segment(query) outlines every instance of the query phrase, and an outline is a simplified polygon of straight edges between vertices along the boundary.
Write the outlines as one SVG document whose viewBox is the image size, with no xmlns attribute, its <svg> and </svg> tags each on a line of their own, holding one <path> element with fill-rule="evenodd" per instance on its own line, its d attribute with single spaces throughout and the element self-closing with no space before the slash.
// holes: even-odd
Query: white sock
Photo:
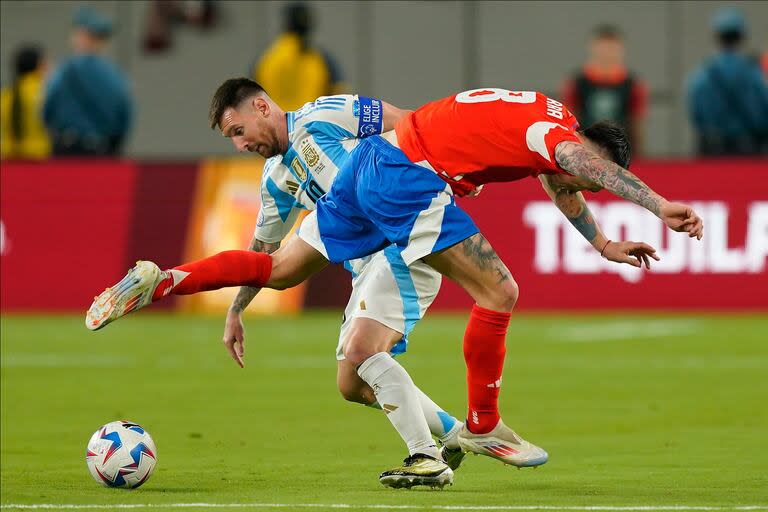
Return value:
<svg viewBox="0 0 768 512">
<path fill-rule="evenodd" d="M 411 456 L 417 452 L 438 458 L 438 451 L 435 443 L 431 436 L 430 431 L 421 408 L 416 387 L 405 369 L 386 352 L 380 352 L 368 358 L 359 366 L 357 373 L 363 380 L 371 386 L 378 401 L 390 421 L 406 444 Z"/>
<path fill-rule="evenodd" d="M 421 408 L 432 434 L 440 439 L 441 443 L 449 448 L 455 449 L 459 447 L 458 438 L 458 433 L 461 427 L 461 422 L 454 417 L 443 410 L 420 389 L 416 387 L 417 394 L 420 402 Z"/>
</svg>

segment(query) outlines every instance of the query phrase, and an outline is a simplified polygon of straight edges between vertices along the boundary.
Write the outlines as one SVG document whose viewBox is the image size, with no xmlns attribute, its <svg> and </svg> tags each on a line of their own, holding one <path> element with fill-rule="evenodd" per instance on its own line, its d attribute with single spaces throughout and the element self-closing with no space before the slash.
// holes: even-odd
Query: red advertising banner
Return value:
<svg viewBox="0 0 768 512">
<path fill-rule="evenodd" d="M 125 272 L 125 255 L 128 242 L 130 219 L 133 210 L 136 168 L 132 162 L 89 160 L 62 160 L 55 162 L 28 163 L 18 162 L 3 162 L 0 173 L 0 270 L 1 286 L 0 303 L 3 310 L 86 310 L 93 297 Z"/>
<path fill-rule="evenodd" d="M 197 163 L 141 163 L 120 160 L 63 159 L 37 163 L 3 162 L 1 170 L 0 247 L 1 294 L 0 305 L 3 311 L 86 311 L 94 295 L 121 278 L 137 259 L 152 259 L 164 268 L 182 262 L 198 167 Z M 174 301 L 166 300 L 155 307 L 172 307 Z"/>
<path fill-rule="evenodd" d="M 633 170 L 664 197 L 691 203 L 704 219 L 705 235 L 702 241 L 689 240 L 686 235 L 669 231 L 651 213 L 607 193 L 585 194 L 592 210 L 608 238 L 644 241 L 657 248 L 662 261 L 653 263 L 650 271 L 604 261 L 551 203 L 536 180 L 488 185 L 479 197 L 460 200 L 512 272 L 521 289 L 519 310 L 669 309 L 680 310 L 768 310 L 768 162 L 756 160 L 642 161 Z M 0 306 L 3 311 L 84 311 L 95 294 L 121 277 L 136 258 L 154 259 L 164 267 L 183 261 L 198 168 L 197 163 L 137 163 L 126 161 L 60 160 L 41 163 L 3 162 L 0 173 Z M 469 296 L 446 279 L 433 309 L 464 309 L 472 305 Z M 331 277 L 339 280 L 340 289 L 348 289 L 348 274 L 340 272 Z M 342 306 L 346 298 L 338 297 L 335 305 Z"/>
<path fill-rule="evenodd" d="M 656 248 L 661 258 L 649 271 L 605 261 L 551 203 L 537 180 L 488 185 L 478 197 L 459 200 L 460 204 L 474 219 L 511 271 L 521 290 L 518 308 L 522 310 L 581 309 L 768 310 L 768 274 L 766 270 L 768 251 L 768 163 L 764 160 L 710 160 L 706 161 L 658 161 L 638 163 L 632 170 L 651 187 L 666 198 L 691 204 L 703 218 L 705 234 L 701 241 L 691 240 L 684 234 L 671 232 L 652 214 L 607 192 L 584 195 L 608 239 L 644 241 Z M 472 305 L 464 290 L 445 280 L 434 309 L 463 309 Z"/>
</svg>

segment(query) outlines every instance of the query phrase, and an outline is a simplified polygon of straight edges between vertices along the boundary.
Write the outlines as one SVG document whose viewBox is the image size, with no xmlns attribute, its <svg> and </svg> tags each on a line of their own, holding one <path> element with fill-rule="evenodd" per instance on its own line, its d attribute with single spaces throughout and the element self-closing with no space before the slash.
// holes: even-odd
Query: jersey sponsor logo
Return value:
<svg viewBox="0 0 768 512">
<path fill-rule="evenodd" d="M 303 139 L 301 146 L 301 152 L 307 165 L 311 168 L 317 165 L 320 159 L 320 156 L 317 150 L 309 140 Z"/>
<path fill-rule="evenodd" d="M 545 139 L 546 136 L 552 128 L 559 127 L 565 129 L 565 127 L 557 123 L 540 121 L 529 126 L 526 132 L 526 140 L 528 149 L 539 154 L 548 161 L 551 161 L 548 148 Z"/>
<path fill-rule="evenodd" d="M 307 179 L 307 174 L 298 157 L 295 157 L 291 162 L 291 167 L 296 174 L 299 178 L 299 179 L 303 181 Z"/>
<path fill-rule="evenodd" d="M 290 194 L 295 196 L 299 188 L 299 184 L 293 181 L 288 180 L 287 179 L 286 184 L 290 193 Z"/>
</svg>

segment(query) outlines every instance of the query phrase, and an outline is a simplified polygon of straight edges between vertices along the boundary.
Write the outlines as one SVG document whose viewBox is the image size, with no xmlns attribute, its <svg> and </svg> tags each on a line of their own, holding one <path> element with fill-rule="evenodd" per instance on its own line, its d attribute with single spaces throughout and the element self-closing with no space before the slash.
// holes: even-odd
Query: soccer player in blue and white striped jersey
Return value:
<svg viewBox="0 0 768 512">
<path fill-rule="evenodd" d="M 456 437 L 463 424 L 444 411 L 415 385 L 403 367 L 390 356 L 405 352 L 408 335 L 436 296 L 441 282 L 440 274 L 422 262 L 407 267 L 395 246 L 367 257 L 343 263 L 352 275 L 353 291 L 345 311 L 336 353 L 338 364 L 338 386 L 345 399 L 383 409 L 408 447 L 409 455 L 402 465 L 380 474 L 380 482 L 391 487 L 411 487 L 415 485 L 442 486 L 453 482 L 453 472 L 464 456 Z M 218 89 L 211 106 L 212 127 L 219 127 L 225 137 L 230 138 L 238 151 L 257 152 L 266 158 L 261 183 L 262 203 L 250 249 L 261 252 L 274 252 L 290 231 L 302 210 L 315 210 L 315 204 L 330 188 L 338 171 L 361 138 L 392 129 L 405 112 L 377 99 L 354 95 L 327 96 L 306 104 L 295 112 L 283 112 L 255 82 L 247 79 L 231 79 Z M 195 293 L 204 289 L 197 286 L 198 279 L 210 280 L 210 275 L 204 267 L 183 265 L 163 272 L 150 262 L 140 262 L 122 281 L 96 299 L 86 319 L 89 328 L 97 329 L 128 312 L 138 309 L 168 294 Z M 258 288 L 246 286 L 239 291 L 227 315 L 223 341 L 235 361 L 243 366 L 244 331 L 241 313 L 258 292 Z M 225 272 L 239 262 L 222 260 L 216 264 L 216 272 Z M 219 276 L 216 280 L 221 287 L 237 281 L 236 276 Z M 440 454 L 431 434 L 441 441 L 443 448 Z M 133 284 L 137 277 L 143 285 Z"/>
</svg>

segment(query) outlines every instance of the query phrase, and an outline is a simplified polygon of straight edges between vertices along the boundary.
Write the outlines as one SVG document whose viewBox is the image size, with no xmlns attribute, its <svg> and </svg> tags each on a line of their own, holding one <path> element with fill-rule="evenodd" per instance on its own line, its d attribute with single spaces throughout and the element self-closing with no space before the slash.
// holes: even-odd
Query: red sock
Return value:
<svg viewBox="0 0 768 512">
<path fill-rule="evenodd" d="M 468 404 L 467 426 L 471 432 L 480 434 L 489 432 L 495 427 L 500 418 L 498 410 L 498 399 L 506 350 L 505 339 L 511 313 L 498 312 L 483 308 L 474 304 L 465 333 L 463 348 L 467 368 Z"/>
<path fill-rule="evenodd" d="M 169 294 L 184 295 L 219 289 L 225 287 L 245 285 L 260 288 L 264 286 L 269 279 L 272 268 L 272 260 L 270 254 L 243 250 L 229 250 L 194 262 L 181 265 L 167 271 L 170 275 L 158 285 L 153 295 L 153 302 Z"/>
</svg>

